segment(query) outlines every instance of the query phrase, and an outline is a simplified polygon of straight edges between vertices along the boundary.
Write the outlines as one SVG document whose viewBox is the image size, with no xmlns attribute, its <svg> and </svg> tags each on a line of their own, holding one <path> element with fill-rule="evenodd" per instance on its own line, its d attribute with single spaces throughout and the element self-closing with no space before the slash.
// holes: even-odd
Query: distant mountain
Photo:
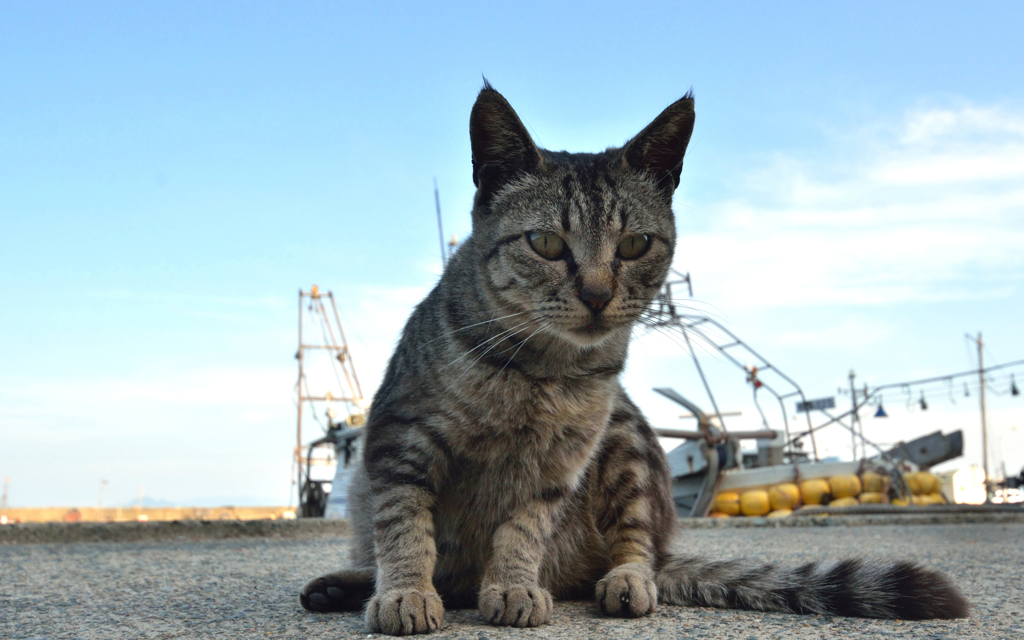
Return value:
<svg viewBox="0 0 1024 640">
<path fill-rule="evenodd" d="M 179 503 L 184 506 L 211 507 L 233 506 L 240 507 L 269 506 L 283 506 L 287 504 L 287 497 L 274 499 L 270 497 L 248 496 L 204 496 L 193 498 L 187 502 Z"/>
<path fill-rule="evenodd" d="M 143 497 L 142 506 L 145 507 L 156 508 L 165 507 L 188 506 L 192 505 L 184 505 L 181 503 L 147 497 Z M 139 502 L 137 499 L 121 505 L 120 506 L 128 508 L 139 507 Z"/>
<path fill-rule="evenodd" d="M 147 496 L 143 500 L 143 507 L 152 508 L 175 507 L 221 507 L 232 506 L 236 507 L 273 506 L 282 506 L 287 504 L 287 499 L 277 499 L 265 497 L 249 496 L 207 496 L 175 501 L 151 498 Z M 138 507 L 140 501 L 136 500 L 120 505 L 126 508 Z"/>
</svg>

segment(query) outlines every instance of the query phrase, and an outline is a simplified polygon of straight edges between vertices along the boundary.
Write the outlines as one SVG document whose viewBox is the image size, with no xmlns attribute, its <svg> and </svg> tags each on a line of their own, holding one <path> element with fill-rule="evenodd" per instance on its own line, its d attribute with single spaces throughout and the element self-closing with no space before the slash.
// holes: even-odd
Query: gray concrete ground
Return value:
<svg viewBox="0 0 1024 640">
<path fill-rule="evenodd" d="M 359 614 L 314 614 L 303 611 L 296 600 L 299 588 L 310 577 L 337 567 L 346 556 L 348 538 L 322 535 L 325 529 L 319 535 L 121 542 L 0 545 L 0 638 L 368 638 Z M 496 628 L 480 622 L 475 611 L 448 611 L 447 628 L 432 637 L 470 640 L 567 638 L 1024 638 L 1024 552 L 1024 523 L 998 523 L 964 524 L 751 528 L 722 527 L 684 530 L 680 542 L 690 550 L 722 557 L 744 556 L 793 561 L 830 556 L 856 555 L 912 558 L 951 574 L 974 606 L 972 619 L 929 622 L 881 621 L 660 606 L 658 613 L 640 620 L 604 619 L 589 602 L 557 603 L 552 624 L 536 629 Z"/>
</svg>

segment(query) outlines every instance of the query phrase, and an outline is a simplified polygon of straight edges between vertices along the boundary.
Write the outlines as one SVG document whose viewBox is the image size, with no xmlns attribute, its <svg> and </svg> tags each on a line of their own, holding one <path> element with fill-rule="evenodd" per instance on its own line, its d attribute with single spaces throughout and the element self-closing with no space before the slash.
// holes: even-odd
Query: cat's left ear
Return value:
<svg viewBox="0 0 1024 640">
<path fill-rule="evenodd" d="M 685 153 L 693 130 L 695 117 L 693 93 L 691 91 L 667 108 L 650 124 L 624 146 L 623 157 L 626 164 L 637 171 L 648 173 L 655 179 L 659 187 L 670 197 L 679 183 Z"/>
<path fill-rule="evenodd" d="M 492 190 L 521 173 L 532 173 L 543 168 L 543 159 L 525 127 L 507 100 L 486 81 L 471 111 L 470 128 L 474 183 L 478 188 Z"/>
</svg>

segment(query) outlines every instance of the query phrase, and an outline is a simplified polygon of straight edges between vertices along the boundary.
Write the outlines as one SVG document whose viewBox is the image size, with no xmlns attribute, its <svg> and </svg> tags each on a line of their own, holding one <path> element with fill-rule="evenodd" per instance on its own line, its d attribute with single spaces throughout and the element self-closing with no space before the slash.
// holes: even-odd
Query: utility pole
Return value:
<svg viewBox="0 0 1024 640">
<path fill-rule="evenodd" d="M 303 305 L 306 294 L 300 287 L 298 301 L 298 348 L 295 357 L 298 362 L 298 376 L 296 385 L 297 395 L 297 428 L 296 432 L 297 438 L 294 454 L 296 478 L 295 485 L 301 502 L 303 469 L 302 456 L 302 418 L 303 414 L 302 407 L 303 393 L 302 389 L 304 365 L 303 320 Z M 311 299 L 310 306 L 312 311 L 312 295 L 319 295 L 317 286 L 313 285 L 310 295 Z"/>
<path fill-rule="evenodd" d="M 849 377 L 851 396 L 852 409 L 851 418 L 851 441 L 852 457 L 855 462 L 857 458 L 857 424 L 858 420 L 857 403 L 856 391 L 854 386 L 855 372 L 851 369 L 849 373 Z"/>
<path fill-rule="evenodd" d="M 0 494 L 0 510 L 6 510 L 8 507 L 8 492 L 9 478 L 4 476 L 3 481 L 3 485 L 2 494 Z"/>
<path fill-rule="evenodd" d="M 982 453 L 983 467 L 985 474 L 986 502 L 988 500 L 990 479 L 988 461 L 987 432 L 986 399 L 986 387 L 985 372 L 983 356 L 983 345 L 982 334 L 979 330 L 976 340 L 978 351 L 980 394 L 981 426 L 982 428 Z"/>
<path fill-rule="evenodd" d="M 860 424 L 861 445 L 862 453 L 862 459 L 866 459 L 867 455 L 866 440 L 863 434 L 864 427 L 862 421 Z M 866 405 L 870 397 L 869 391 L 867 383 L 864 383 L 861 393 L 865 401 L 866 402 L 862 403 Z M 858 415 L 858 421 L 860 421 L 859 414 Z"/>
</svg>

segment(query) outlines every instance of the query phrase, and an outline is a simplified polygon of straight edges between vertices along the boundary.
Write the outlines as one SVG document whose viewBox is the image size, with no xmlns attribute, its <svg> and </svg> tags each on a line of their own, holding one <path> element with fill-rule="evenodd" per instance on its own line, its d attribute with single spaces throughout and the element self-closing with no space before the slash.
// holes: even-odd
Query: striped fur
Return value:
<svg viewBox="0 0 1024 640">
<path fill-rule="evenodd" d="M 966 617 L 970 606 L 945 576 L 906 561 L 879 562 L 856 559 L 821 561 L 786 567 L 769 564 L 756 564 L 745 560 L 717 561 L 685 556 L 670 556 L 663 559 L 656 578 L 660 601 L 669 604 L 749 609 L 753 610 L 911 620 Z"/>
<path fill-rule="evenodd" d="M 368 629 L 397 635 L 432 631 L 442 626 L 444 607 L 476 606 L 489 623 L 533 627 L 550 621 L 553 598 L 594 597 L 607 615 L 634 617 L 654 612 L 658 602 L 876 616 L 907 615 L 908 598 L 923 598 L 917 616 L 961 615 L 955 590 L 938 575 L 903 564 L 888 569 L 861 564 L 773 569 L 674 557 L 668 550 L 675 520 L 666 460 L 652 430 L 620 385 L 631 330 L 664 281 L 674 253 L 675 229 L 671 203 L 694 120 L 692 96 L 678 100 L 626 145 L 595 154 L 551 152 L 537 148 L 508 102 L 486 84 L 470 115 L 474 183 L 473 232 L 451 260 L 440 282 L 411 315 L 370 410 L 363 459 L 350 490 L 350 514 L 355 540 L 351 569 L 316 578 L 303 589 L 299 600 L 311 611 L 351 610 L 364 601 Z M 549 260 L 530 247 L 531 232 L 555 234 L 564 241 L 565 251 Z M 872 589 L 855 608 L 829 598 L 835 584 Z M 647 240 L 646 250 L 628 259 L 617 248 L 622 239 L 639 234 Z"/>
</svg>

